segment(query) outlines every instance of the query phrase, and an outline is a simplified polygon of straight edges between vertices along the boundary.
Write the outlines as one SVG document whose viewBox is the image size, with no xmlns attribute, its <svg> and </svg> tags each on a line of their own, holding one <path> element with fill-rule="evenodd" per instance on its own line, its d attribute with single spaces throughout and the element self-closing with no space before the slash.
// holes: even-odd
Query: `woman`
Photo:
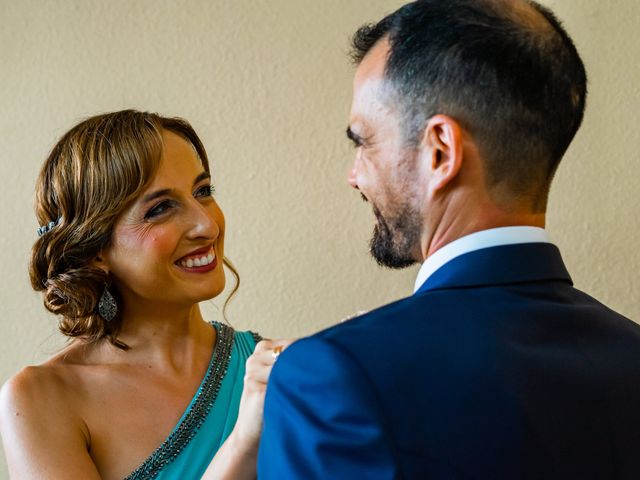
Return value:
<svg viewBox="0 0 640 480">
<path fill-rule="evenodd" d="M 235 273 L 224 257 L 224 217 L 214 198 L 207 155 L 199 138 L 186 121 L 130 110 L 92 117 L 73 128 L 55 145 L 40 174 L 36 196 L 39 238 L 33 247 L 30 271 L 33 288 L 44 293 L 45 308 L 60 316 L 59 327 L 72 340 L 66 348 L 42 365 L 25 368 L 3 386 L 0 402 L 1 430 L 10 473 L 15 478 L 113 479 L 130 478 L 254 478 L 265 386 L 272 364 L 287 341 L 261 341 L 251 332 L 235 332 L 229 326 L 204 322 L 198 304 L 221 293 L 225 285 L 224 262 Z"/>
</svg>

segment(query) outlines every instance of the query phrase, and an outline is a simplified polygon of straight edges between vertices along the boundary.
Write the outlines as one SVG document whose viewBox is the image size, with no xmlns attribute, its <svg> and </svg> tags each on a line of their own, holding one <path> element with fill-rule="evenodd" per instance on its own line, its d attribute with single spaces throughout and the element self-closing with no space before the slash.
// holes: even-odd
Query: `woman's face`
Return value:
<svg viewBox="0 0 640 480">
<path fill-rule="evenodd" d="M 103 251 L 102 258 L 123 298 L 125 311 L 150 303 L 156 306 L 173 305 L 188 306 L 217 295 L 224 289 L 225 281 L 223 267 L 225 219 L 222 212 L 211 195 L 211 180 L 190 143 L 175 133 L 165 130 L 163 134 L 163 153 L 157 174 L 148 187 L 123 214 L 115 225 L 111 245 Z"/>
</svg>

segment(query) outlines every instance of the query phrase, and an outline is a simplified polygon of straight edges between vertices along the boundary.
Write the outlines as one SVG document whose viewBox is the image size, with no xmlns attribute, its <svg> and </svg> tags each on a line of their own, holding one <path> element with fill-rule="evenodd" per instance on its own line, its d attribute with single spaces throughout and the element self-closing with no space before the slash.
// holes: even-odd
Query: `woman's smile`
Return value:
<svg viewBox="0 0 640 480">
<path fill-rule="evenodd" d="M 194 251 L 182 257 L 174 263 L 183 270 L 192 273 L 204 273 L 215 269 L 218 264 L 214 246 L 213 245 L 209 245 Z"/>
</svg>

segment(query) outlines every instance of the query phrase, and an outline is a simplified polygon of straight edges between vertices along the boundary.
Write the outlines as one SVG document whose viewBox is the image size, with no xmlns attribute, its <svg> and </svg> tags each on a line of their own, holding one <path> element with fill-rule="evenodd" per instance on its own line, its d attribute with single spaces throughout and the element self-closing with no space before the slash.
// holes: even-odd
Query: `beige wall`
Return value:
<svg viewBox="0 0 640 480">
<path fill-rule="evenodd" d="M 26 266 L 37 226 L 32 210 L 32 195 L 38 169 L 55 140 L 78 120 L 95 113 L 131 107 L 187 117 L 200 133 L 212 159 L 219 200 L 228 218 L 227 252 L 242 272 L 242 291 L 230 310 L 231 323 L 240 328 L 252 328 L 267 336 L 304 335 L 331 324 L 357 310 L 370 308 L 410 293 L 416 269 L 394 273 L 378 269 L 366 253 L 373 215 L 345 181 L 352 152 L 344 138 L 350 95 L 352 69 L 345 58 L 348 36 L 361 22 L 375 20 L 404 2 L 392 0 L 187 0 L 179 1 L 137 0 L 0 0 L 0 192 L 0 339 L 0 383 L 25 364 L 42 361 L 63 343 L 55 331 L 55 319 L 44 311 L 39 297 L 29 288 Z M 638 79 L 640 4 L 635 0 L 546 0 L 566 24 L 584 58 L 590 75 L 590 98 L 585 123 L 559 171 L 552 194 L 548 225 L 551 236 L 562 250 L 576 285 L 628 316 L 640 321 L 639 196 L 636 185 L 640 176 Z M 215 306 L 206 306 L 208 319 L 221 317 Z"/>
</svg>

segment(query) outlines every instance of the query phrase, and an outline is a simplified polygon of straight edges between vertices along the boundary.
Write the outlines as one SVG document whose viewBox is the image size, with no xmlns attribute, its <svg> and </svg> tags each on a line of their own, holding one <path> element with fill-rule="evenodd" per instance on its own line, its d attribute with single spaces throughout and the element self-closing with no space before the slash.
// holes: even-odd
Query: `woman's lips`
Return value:
<svg viewBox="0 0 640 480">
<path fill-rule="evenodd" d="M 204 272 L 212 270 L 217 266 L 217 258 L 213 246 L 208 246 L 194 251 L 175 262 L 180 268 L 193 272 Z"/>
</svg>

